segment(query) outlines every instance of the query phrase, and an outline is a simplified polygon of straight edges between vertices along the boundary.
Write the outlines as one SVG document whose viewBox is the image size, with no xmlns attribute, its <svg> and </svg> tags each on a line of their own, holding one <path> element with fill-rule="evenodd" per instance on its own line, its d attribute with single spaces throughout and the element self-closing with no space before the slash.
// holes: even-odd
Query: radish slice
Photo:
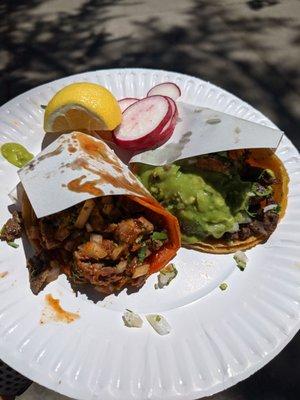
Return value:
<svg viewBox="0 0 300 400">
<path fill-rule="evenodd" d="M 174 128 L 177 121 L 178 113 L 178 112 L 176 104 L 172 99 L 166 96 L 164 96 L 169 102 L 172 109 L 172 114 L 169 120 L 165 125 L 163 129 L 160 134 L 160 136 L 162 136 L 164 135 L 166 130 L 168 130 L 170 126 L 174 125 Z"/>
<path fill-rule="evenodd" d="M 167 99 L 170 103 L 173 111 L 172 116 L 169 121 L 170 122 L 167 122 L 160 135 L 161 140 L 160 141 L 160 145 L 161 145 L 167 141 L 172 135 L 174 131 L 175 127 L 177 123 L 178 115 L 178 110 L 176 104 L 171 98 L 167 97 L 166 96 Z"/>
<path fill-rule="evenodd" d="M 181 92 L 179 87 L 175 84 L 171 82 L 166 82 L 157 85 L 150 89 L 148 93 L 147 92 L 147 97 L 151 96 L 156 95 L 168 96 L 169 97 L 175 101 L 181 96 Z"/>
<path fill-rule="evenodd" d="M 122 113 L 131 105 L 138 101 L 138 99 L 136 98 L 124 98 L 120 100 L 118 100 L 118 102 Z"/>
<path fill-rule="evenodd" d="M 178 117 L 178 111 L 177 106 L 174 100 L 171 98 L 167 96 L 164 96 L 168 101 L 172 109 L 172 119 L 175 114 L 176 112 Z"/>
<path fill-rule="evenodd" d="M 147 149 L 159 145 L 164 137 L 159 136 L 168 122 L 169 124 L 174 112 L 171 101 L 163 96 L 156 95 L 137 101 L 126 109 L 123 114 L 123 119 L 121 124 L 113 133 L 113 137 L 116 144 L 123 148 L 137 151 Z"/>
</svg>

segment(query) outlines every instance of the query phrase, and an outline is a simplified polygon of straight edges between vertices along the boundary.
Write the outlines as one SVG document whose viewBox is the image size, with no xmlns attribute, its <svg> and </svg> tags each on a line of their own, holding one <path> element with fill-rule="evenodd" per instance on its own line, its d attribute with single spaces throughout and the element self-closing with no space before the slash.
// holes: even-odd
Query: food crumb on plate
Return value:
<svg viewBox="0 0 300 400">
<path fill-rule="evenodd" d="M 228 284 L 224 282 L 220 284 L 219 287 L 222 291 L 224 291 L 228 288 Z"/>
<path fill-rule="evenodd" d="M 128 309 L 127 308 L 122 317 L 125 326 L 131 328 L 141 328 L 143 324 L 143 320 L 142 319 L 138 314 Z"/>
<path fill-rule="evenodd" d="M 0 279 L 1 279 L 7 276 L 8 275 L 8 271 L 2 271 L 4 272 L 0 272 Z"/>
<path fill-rule="evenodd" d="M 161 269 L 157 278 L 158 278 L 158 282 L 154 285 L 155 289 L 161 289 L 169 285 L 170 282 L 177 276 L 178 272 L 174 264 L 172 263 L 170 263 L 162 269 Z"/>
<path fill-rule="evenodd" d="M 170 333 L 171 329 L 171 327 L 164 316 L 157 314 L 150 314 L 145 316 L 147 320 L 155 331 L 160 335 L 165 335 Z"/>
<path fill-rule="evenodd" d="M 17 248 L 19 247 L 19 244 L 18 244 L 13 241 L 11 242 L 7 242 L 7 243 L 10 247 Z"/>
<path fill-rule="evenodd" d="M 243 251 L 237 250 L 239 251 L 235 252 L 233 257 L 236 262 L 238 268 L 242 271 L 244 271 L 246 267 L 248 261 L 248 257 L 246 255 Z"/>
</svg>

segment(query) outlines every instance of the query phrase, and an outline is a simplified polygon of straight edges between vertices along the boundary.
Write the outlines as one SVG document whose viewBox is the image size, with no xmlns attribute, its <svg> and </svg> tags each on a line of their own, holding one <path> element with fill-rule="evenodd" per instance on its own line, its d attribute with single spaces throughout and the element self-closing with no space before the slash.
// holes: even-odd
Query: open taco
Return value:
<svg viewBox="0 0 300 400">
<path fill-rule="evenodd" d="M 134 165 L 132 169 L 152 194 L 164 207 L 178 218 L 181 230 L 183 246 L 205 252 L 217 254 L 230 253 L 240 250 L 245 250 L 266 241 L 275 229 L 279 221 L 284 215 L 287 203 L 288 185 L 289 179 L 286 171 L 280 159 L 269 149 L 254 149 L 250 150 L 237 150 L 221 152 L 192 158 L 179 161 L 173 164 L 157 167 L 140 164 Z"/>
<path fill-rule="evenodd" d="M 66 274 L 71 282 L 75 284 L 91 284 L 99 291 L 105 294 L 115 293 L 126 287 L 132 287 L 139 288 L 144 284 L 148 276 L 164 267 L 175 255 L 180 246 L 180 233 L 177 219 L 153 199 L 144 197 L 123 195 L 105 196 L 87 200 L 60 212 L 41 218 L 37 218 L 24 190 L 21 201 L 22 207 L 21 215 L 14 213 L 13 217 L 4 225 L 1 235 L 2 241 L 9 237 L 10 241 L 22 234 L 21 223 L 36 255 L 28 259 L 27 264 L 32 292 L 36 294 L 62 273 Z"/>
</svg>

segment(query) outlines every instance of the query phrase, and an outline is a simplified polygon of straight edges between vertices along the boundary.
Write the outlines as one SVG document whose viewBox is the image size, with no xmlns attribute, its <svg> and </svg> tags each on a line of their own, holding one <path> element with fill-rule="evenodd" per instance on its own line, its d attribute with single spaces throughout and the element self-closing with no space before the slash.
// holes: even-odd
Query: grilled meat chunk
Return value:
<svg viewBox="0 0 300 400">
<path fill-rule="evenodd" d="M 22 231 L 22 224 L 21 219 L 17 211 L 13 211 L 12 213 L 12 217 L 5 223 L 0 233 L 0 239 L 1 241 L 12 242 L 16 239 L 21 237 Z"/>
<path fill-rule="evenodd" d="M 154 228 L 153 224 L 143 217 L 138 218 L 134 219 L 133 218 L 124 220 L 119 223 L 107 228 L 113 232 L 116 241 L 122 243 L 126 243 L 129 245 L 133 245 L 136 240 L 142 235 L 149 234 L 153 232 Z"/>
<path fill-rule="evenodd" d="M 51 260 L 51 256 L 49 256 L 49 253 L 43 252 L 33 257 L 27 261 L 27 266 L 29 273 L 30 286 L 33 294 L 37 295 L 40 291 L 44 289 L 45 286 L 51 282 L 57 279 L 60 274 L 60 265 L 56 262 Z"/>
</svg>

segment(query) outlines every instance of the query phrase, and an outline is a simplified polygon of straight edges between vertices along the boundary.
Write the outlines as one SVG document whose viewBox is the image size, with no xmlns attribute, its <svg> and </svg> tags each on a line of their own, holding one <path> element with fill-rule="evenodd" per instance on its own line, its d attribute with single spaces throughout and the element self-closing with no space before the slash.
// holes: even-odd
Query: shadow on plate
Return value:
<svg viewBox="0 0 300 400">
<path fill-rule="evenodd" d="M 67 279 L 72 289 L 76 295 L 77 297 L 79 293 L 87 296 L 88 300 L 89 300 L 96 304 L 97 303 L 104 300 L 107 296 L 113 295 L 114 297 L 118 297 L 121 292 L 126 291 L 127 295 L 130 295 L 138 292 L 141 288 L 130 287 L 124 288 L 122 290 L 112 294 L 105 294 L 101 292 L 94 287 L 90 284 L 81 284 L 83 285 L 74 284 L 67 276 Z"/>
</svg>

